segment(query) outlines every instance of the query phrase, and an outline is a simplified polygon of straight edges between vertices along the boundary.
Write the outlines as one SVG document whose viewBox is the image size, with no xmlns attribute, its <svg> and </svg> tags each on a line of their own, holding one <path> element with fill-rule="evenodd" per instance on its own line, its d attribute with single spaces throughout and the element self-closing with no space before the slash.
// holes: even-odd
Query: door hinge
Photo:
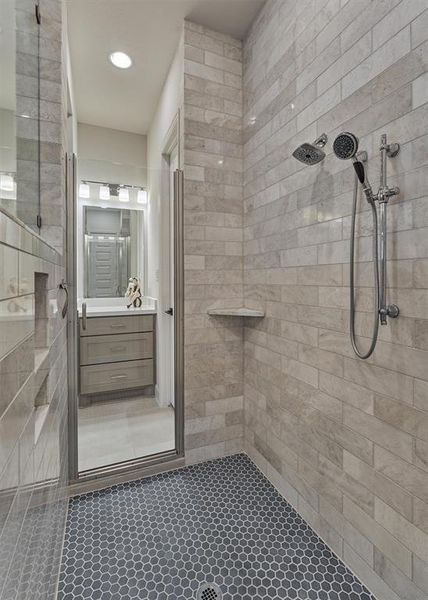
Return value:
<svg viewBox="0 0 428 600">
<path fill-rule="evenodd" d="M 41 25 L 41 15 L 39 2 L 38 1 L 35 5 L 35 15 L 38 25 Z"/>
<path fill-rule="evenodd" d="M 42 219 L 40 215 L 37 215 L 36 224 L 37 222 L 37 227 L 40 229 L 42 226 Z"/>
</svg>

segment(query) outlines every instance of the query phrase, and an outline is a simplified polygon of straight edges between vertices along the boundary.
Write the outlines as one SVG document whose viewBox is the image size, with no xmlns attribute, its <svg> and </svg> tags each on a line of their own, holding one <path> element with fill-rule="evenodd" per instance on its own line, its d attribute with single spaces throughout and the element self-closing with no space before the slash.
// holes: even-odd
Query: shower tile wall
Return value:
<svg viewBox="0 0 428 600">
<path fill-rule="evenodd" d="M 242 42 L 186 21 L 184 36 L 185 63 L 184 68 L 184 155 L 185 185 L 184 207 L 185 297 L 185 432 L 186 460 L 190 462 L 223 455 L 241 449 L 243 437 L 243 327 L 240 318 L 212 318 L 207 315 L 208 307 L 237 307 L 243 304 L 242 219 Z"/>
<path fill-rule="evenodd" d="M 269 0 L 254 24 L 244 45 L 244 295 L 247 306 L 263 303 L 267 318 L 245 328 L 245 439 L 246 449 L 294 506 L 381 600 L 426 599 L 428 594 L 428 110 L 427 100 L 428 16 L 426 0 L 300 0 Z M 401 195 L 389 204 L 389 300 L 400 305 L 401 317 L 381 330 L 379 345 L 372 359 L 362 362 L 353 355 L 348 334 L 349 313 L 348 264 L 353 175 L 351 163 L 334 158 L 329 144 L 325 162 L 309 168 L 290 157 L 295 147 L 326 132 L 331 143 L 337 133 L 344 130 L 355 132 L 369 153 L 369 177 L 376 190 L 379 178 L 378 145 L 382 132 L 401 144 L 400 156 L 389 161 L 389 185 L 400 185 Z M 363 200 L 358 221 L 358 329 L 361 345 L 368 346 L 371 329 L 372 280 L 370 215 Z"/>
<path fill-rule="evenodd" d="M 49 130 L 49 140 L 41 138 L 42 216 L 46 216 L 40 238 L 15 220 L 0 211 L 0 539 L 0 598 L 7 600 L 54 599 L 67 504 L 61 498 L 67 475 L 67 397 L 66 374 L 66 328 L 60 312 L 62 298 L 57 297 L 57 285 L 65 275 L 62 241 L 63 237 L 62 211 L 65 205 L 62 184 L 61 160 L 63 155 L 61 92 L 61 6 L 58 0 L 41 0 L 42 19 L 41 46 L 49 55 L 49 59 L 43 62 L 41 89 L 54 96 L 57 106 L 45 109 L 57 115 L 41 123 L 41 132 Z M 17 0 L 17 66 L 18 108 L 23 109 L 23 98 L 28 98 L 28 107 L 34 100 L 34 87 L 37 83 L 34 50 L 36 28 L 34 24 L 34 2 Z M 26 219 L 25 211 L 19 212 L 19 206 L 29 202 L 33 187 L 24 183 L 25 177 L 34 173 L 35 143 L 30 137 L 36 121 L 22 119 L 18 126 L 18 215 Z"/>
</svg>

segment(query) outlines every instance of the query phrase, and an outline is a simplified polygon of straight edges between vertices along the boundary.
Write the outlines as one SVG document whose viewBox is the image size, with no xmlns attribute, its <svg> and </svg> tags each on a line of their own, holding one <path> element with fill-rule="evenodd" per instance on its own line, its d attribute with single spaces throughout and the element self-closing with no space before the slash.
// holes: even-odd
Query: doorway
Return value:
<svg viewBox="0 0 428 600">
<path fill-rule="evenodd" d="M 67 225 L 69 252 L 75 256 L 68 264 L 68 277 L 74 310 L 69 319 L 69 352 L 75 350 L 70 386 L 71 481 L 76 483 L 120 473 L 141 472 L 159 463 L 180 458 L 183 454 L 183 304 L 181 295 L 183 290 L 182 211 L 183 175 L 179 168 L 178 138 L 168 155 L 163 155 L 163 168 L 159 178 L 168 185 L 162 185 L 162 235 L 164 252 L 160 267 L 160 295 L 158 299 L 146 295 L 146 266 L 149 259 L 146 242 L 147 228 L 145 213 L 150 205 L 150 193 L 143 209 L 137 203 L 139 189 L 129 188 L 130 199 L 125 208 L 118 208 L 113 193 L 109 201 L 100 206 L 98 183 L 82 181 L 82 170 L 86 167 L 77 160 L 68 160 L 68 180 L 75 183 L 67 186 L 68 204 L 75 209 L 68 212 Z M 135 274 L 140 283 L 140 296 L 130 308 L 125 307 L 133 296 L 124 297 L 123 272 Z M 83 184 L 90 187 L 89 199 Z"/>
</svg>

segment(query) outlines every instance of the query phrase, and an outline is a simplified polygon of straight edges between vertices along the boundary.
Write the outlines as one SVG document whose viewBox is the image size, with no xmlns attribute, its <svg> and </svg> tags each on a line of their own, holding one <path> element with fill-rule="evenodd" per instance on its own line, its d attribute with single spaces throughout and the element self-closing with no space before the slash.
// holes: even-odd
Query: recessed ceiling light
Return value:
<svg viewBox="0 0 428 600">
<path fill-rule="evenodd" d="M 132 60 L 129 55 L 123 52 L 119 51 L 115 51 L 110 54 L 109 58 L 111 63 L 116 67 L 122 69 L 129 69 L 132 65 Z"/>
</svg>

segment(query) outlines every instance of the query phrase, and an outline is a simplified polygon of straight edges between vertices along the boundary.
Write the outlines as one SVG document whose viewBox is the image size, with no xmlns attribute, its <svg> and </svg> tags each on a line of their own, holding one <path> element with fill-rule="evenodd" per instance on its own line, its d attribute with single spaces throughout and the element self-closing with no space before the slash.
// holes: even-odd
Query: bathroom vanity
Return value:
<svg viewBox="0 0 428 600">
<path fill-rule="evenodd" d="M 118 393 L 155 385 L 155 352 L 156 312 L 154 307 L 147 307 L 139 309 L 128 309 L 124 306 L 90 306 L 80 311 L 79 326 L 80 370 L 80 392 L 82 404 L 88 404 L 95 394 Z"/>
</svg>

